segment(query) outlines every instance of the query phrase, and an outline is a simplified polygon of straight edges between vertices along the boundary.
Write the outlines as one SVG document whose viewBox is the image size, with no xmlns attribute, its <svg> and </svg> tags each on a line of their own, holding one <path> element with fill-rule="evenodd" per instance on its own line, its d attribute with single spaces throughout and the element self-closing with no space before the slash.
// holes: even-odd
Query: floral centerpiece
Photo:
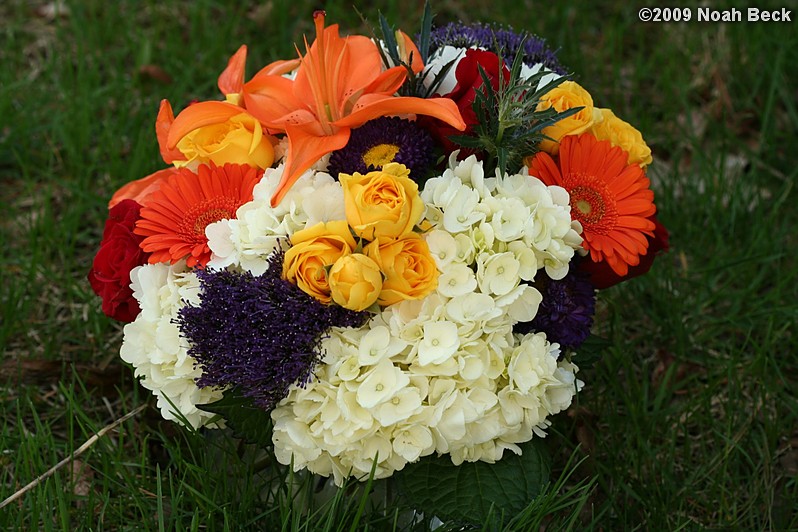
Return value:
<svg viewBox="0 0 798 532">
<path fill-rule="evenodd" d="M 667 232 L 655 217 L 656 207 L 645 171 L 652 154 L 637 129 L 599 106 L 584 87 L 568 79 L 556 56 L 539 37 L 492 25 L 452 24 L 433 29 L 428 8 L 417 40 L 381 21 L 382 39 L 340 35 L 338 25 L 325 26 L 325 13 L 314 13 L 316 36 L 297 57 L 268 64 L 247 80 L 245 45 L 234 54 L 217 81 L 225 100 L 192 103 L 175 116 L 169 101 L 162 101 L 154 129 L 166 168 L 122 187 L 112 197 L 102 242 L 88 277 L 108 316 L 127 323 L 120 355 L 153 394 L 164 417 L 197 428 L 230 426 L 247 438 L 242 419 L 254 416 L 269 427 L 267 438 L 248 437 L 270 447 L 279 462 L 335 480 L 385 478 L 433 457 L 454 466 L 501 464 L 531 451 L 527 443 L 545 436 L 552 416 L 568 408 L 583 383 L 578 376 L 578 349 L 591 333 L 596 291 L 647 271 L 656 254 L 667 247 Z"/>
</svg>

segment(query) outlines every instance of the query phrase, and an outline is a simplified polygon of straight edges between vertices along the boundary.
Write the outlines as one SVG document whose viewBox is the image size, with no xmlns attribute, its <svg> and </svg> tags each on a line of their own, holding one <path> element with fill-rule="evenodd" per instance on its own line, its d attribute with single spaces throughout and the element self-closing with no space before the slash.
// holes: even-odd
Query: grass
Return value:
<svg viewBox="0 0 798 532">
<path fill-rule="evenodd" d="M 438 20 L 498 20 L 546 36 L 597 102 L 642 129 L 656 156 L 651 172 L 662 222 L 670 228 L 672 251 L 656 263 L 651 274 L 602 293 L 597 332 L 612 341 L 602 360 L 582 372 L 587 386 L 570 412 L 557 418 L 550 439 L 558 482 L 506 526 L 511 529 L 720 529 L 783 530 L 798 528 L 798 340 L 795 335 L 798 229 L 795 192 L 798 119 L 798 35 L 793 24 L 642 24 L 635 8 L 618 1 L 590 7 L 505 1 L 437 1 Z M 161 167 L 152 127 L 159 99 L 167 97 L 179 108 L 192 99 L 216 98 L 215 79 L 231 53 L 244 41 L 250 46 L 250 66 L 292 55 L 292 40 L 311 29 L 312 2 L 133 2 L 67 1 L 61 13 L 51 12 L 55 3 L 12 1 L 0 4 L 0 229 L 0 345 L 3 351 L 0 385 L 0 498 L 5 498 L 58 463 L 104 426 L 151 399 L 117 358 L 122 329 L 103 316 L 84 277 L 100 238 L 107 200 L 118 186 Z M 317 488 L 307 476 L 283 480 L 292 487 L 270 492 L 263 488 L 275 473 L 260 454 L 222 433 L 193 434 L 161 420 L 151 407 L 99 440 L 90 450 L 0 512 L 3 529 L 189 529 L 378 530 L 407 527 L 412 516 L 402 509 L 377 505 L 385 486 L 352 486 L 321 504 L 309 495 Z M 412 31 L 420 14 L 417 3 L 391 3 L 384 14 Z M 346 29 L 363 29 L 348 1 L 327 1 L 328 14 Z"/>
</svg>

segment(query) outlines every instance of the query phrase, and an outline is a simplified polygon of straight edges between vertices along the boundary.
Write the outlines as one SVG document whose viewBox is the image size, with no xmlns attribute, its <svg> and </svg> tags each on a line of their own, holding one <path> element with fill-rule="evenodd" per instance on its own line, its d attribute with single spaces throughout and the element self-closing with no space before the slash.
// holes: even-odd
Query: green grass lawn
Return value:
<svg viewBox="0 0 798 532">
<path fill-rule="evenodd" d="M 587 385 L 570 411 L 557 417 L 547 442 L 554 457 L 553 483 L 558 481 L 507 528 L 643 530 L 713 529 L 798 530 L 798 289 L 798 197 L 794 185 L 798 172 L 798 23 L 641 23 L 636 8 L 620 1 L 589 7 L 548 2 L 440 0 L 434 3 L 438 22 L 495 20 L 545 36 L 600 107 L 607 107 L 642 130 L 656 158 L 650 170 L 661 220 L 671 230 L 671 253 L 659 259 L 649 275 L 601 293 L 596 332 L 612 341 L 603 358 L 579 374 Z M 71 0 L 64 3 L 12 0 L 0 3 L 0 345 L 3 355 L 0 365 L 0 500 L 7 497 L 69 455 L 98 430 L 141 405 L 152 405 L 99 440 L 86 452 L 0 512 L 0 528 L 21 530 L 110 529 L 386 529 L 408 526 L 409 514 L 396 506 L 373 510 L 383 485 L 366 502 L 358 485 L 322 504 L 311 501 L 312 479 L 293 477 L 294 491 L 265 489 L 275 472 L 264 456 L 219 431 L 193 434 L 161 419 L 148 392 L 140 388 L 118 356 L 122 327 L 105 317 L 85 278 L 102 232 L 107 200 L 120 185 L 163 167 L 152 130 L 159 100 L 166 97 L 179 109 L 193 99 L 217 98 L 216 78 L 240 43 L 249 44 L 251 68 L 293 54 L 293 41 L 311 30 L 314 2 L 130 1 Z M 389 19 L 414 33 L 421 13 L 420 2 L 398 2 L 383 9 Z M 345 31 L 364 31 L 349 1 L 326 2 L 329 22 L 339 21 Z M 363 11 L 375 23 L 376 11 Z"/>
</svg>

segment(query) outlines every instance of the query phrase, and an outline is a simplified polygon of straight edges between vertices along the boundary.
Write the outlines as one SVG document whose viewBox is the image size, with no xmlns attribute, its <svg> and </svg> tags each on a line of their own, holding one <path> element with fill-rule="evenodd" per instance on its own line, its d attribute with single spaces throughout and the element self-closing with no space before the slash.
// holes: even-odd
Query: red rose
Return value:
<svg viewBox="0 0 798 532">
<path fill-rule="evenodd" d="M 106 222 L 100 248 L 94 259 L 92 268 L 88 275 L 88 279 L 94 292 L 102 298 L 102 309 L 105 314 L 114 319 L 124 322 L 132 322 L 141 311 L 130 287 L 130 271 L 135 267 L 146 263 L 148 256 L 139 246 L 144 237 L 134 234 L 133 229 L 138 218 L 141 205 L 129 198 L 115 205 L 109 212 L 109 216 Z"/>
<path fill-rule="evenodd" d="M 589 255 L 584 260 L 580 261 L 579 269 L 589 274 L 591 282 L 596 289 L 604 289 L 637 276 L 647 273 L 651 267 L 656 256 L 669 250 L 669 234 L 666 228 L 654 216 L 648 218 L 655 223 L 654 237 L 647 236 L 648 244 L 647 253 L 640 257 L 640 263 L 636 266 L 629 267 L 628 272 L 625 276 L 620 276 L 613 271 L 606 261 L 598 262 L 591 261 Z"/>
<path fill-rule="evenodd" d="M 446 138 L 455 135 L 470 135 L 473 131 L 473 126 L 479 122 L 472 106 L 475 99 L 476 90 L 481 88 L 484 83 L 479 71 L 479 66 L 483 69 L 490 80 L 494 90 L 499 89 L 499 68 L 501 67 L 505 85 L 510 76 L 510 71 L 501 59 L 495 53 L 482 50 L 468 49 L 463 57 L 456 66 L 455 75 L 457 83 L 454 89 L 443 97 L 451 99 L 455 102 L 467 127 L 465 131 L 459 131 L 442 121 L 435 119 L 424 120 L 431 133 L 440 141 L 447 152 L 462 148 Z"/>
</svg>

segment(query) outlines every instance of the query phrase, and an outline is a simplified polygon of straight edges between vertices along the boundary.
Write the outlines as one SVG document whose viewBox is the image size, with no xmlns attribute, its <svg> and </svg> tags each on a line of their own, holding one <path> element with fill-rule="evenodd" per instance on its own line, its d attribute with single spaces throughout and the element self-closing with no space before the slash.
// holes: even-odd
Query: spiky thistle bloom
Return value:
<svg viewBox="0 0 798 532">
<path fill-rule="evenodd" d="M 495 51 L 497 44 L 505 62 L 510 64 L 518 51 L 523 50 L 523 63 L 530 67 L 541 63 L 547 68 L 561 75 L 567 73 L 559 61 L 555 52 L 548 47 L 545 40 L 527 32 L 515 32 L 512 28 L 494 24 L 472 23 L 473 24 L 449 23 L 432 31 L 430 35 L 430 55 L 439 48 L 447 45 L 461 48 L 480 47 Z"/>
<path fill-rule="evenodd" d="M 410 171 L 411 178 L 417 178 L 425 174 L 434 161 L 434 143 L 430 134 L 412 121 L 395 117 L 382 117 L 368 122 L 356 129 L 352 130 L 349 141 L 345 147 L 334 152 L 330 158 L 328 173 L 337 178 L 339 173 L 352 174 L 356 172 L 363 174 L 376 170 L 389 163 L 394 162 L 405 165 Z"/>
<path fill-rule="evenodd" d="M 544 332 L 550 342 L 558 342 L 562 347 L 577 348 L 589 337 L 595 310 L 595 291 L 589 280 L 589 275 L 574 268 L 575 259 L 568 273 L 562 280 L 553 280 L 542 271 L 538 273 L 533 284 L 542 294 L 542 302 L 534 319 L 530 322 L 519 322 L 514 327 L 514 332 L 524 334 L 532 332 Z"/>
<path fill-rule="evenodd" d="M 187 353 L 197 360 L 204 373 L 197 381 L 198 386 L 236 387 L 242 395 L 253 398 L 255 405 L 268 410 L 287 395 L 290 386 L 295 383 L 302 385 L 311 377 L 314 366 L 321 358 L 320 343 L 323 333 L 332 326 L 361 327 L 368 315 L 350 311 L 336 305 L 324 305 L 302 291 L 295 285 L 281 278 L 283 254 L 278 252 L 269 257 L 269 267 L 263 275 L 257 277 L 247 272 L 196 270 L 201 283 L 200 306 L 185 306 L 179 313 L 178 325 L 191 346 Z"/>
</svg>

